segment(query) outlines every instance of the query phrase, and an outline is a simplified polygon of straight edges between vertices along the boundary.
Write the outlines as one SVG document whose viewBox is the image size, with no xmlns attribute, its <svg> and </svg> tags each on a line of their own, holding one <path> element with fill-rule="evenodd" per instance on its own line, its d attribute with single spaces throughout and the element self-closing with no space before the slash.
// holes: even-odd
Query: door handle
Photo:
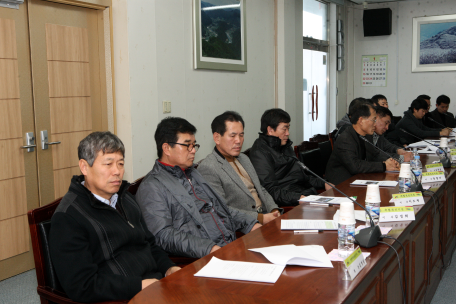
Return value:
<svg viewBox="0 0 456 304">
<path fill-rule="evenodd" d="M 34 152 L 34 148 L 36 147 L 35 140 L 35 136 L 34 138 L 33 132 L 29 132 L 25 134 L 26 136 L 26 145 L 19 147 L 22 149 L 27 149 L 27 152 Z"/>
<path fill-rule="evenodd" d="M 312 121 L 314 121 L 314 86 L 312 86 Z"/>
<path fill-rule="evenodd" d="M 48 135 L 47 130 L 43 130 L 42 132 L 41 130 L 41 144 L 42 150 L 47 150 L 49 145 L 54 145 L 62 143 L 60 141 L 52 142 L 48 142 Z"/>
<path fill-rule="evenodd" d="M 316 120 L 318 120 L 318 85 L 316 85 Z"/>
</svg>

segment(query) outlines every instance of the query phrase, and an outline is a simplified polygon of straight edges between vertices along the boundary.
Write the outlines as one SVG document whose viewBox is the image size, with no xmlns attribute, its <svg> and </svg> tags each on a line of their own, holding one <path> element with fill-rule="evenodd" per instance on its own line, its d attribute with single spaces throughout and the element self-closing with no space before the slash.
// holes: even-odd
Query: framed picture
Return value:
<svg viewBox="0 0 456 304">
<path fill-rule="evenodd" d="M 212 69 L 216 70 L 247 71 L 245 16 L 245 0 L 193 0 L 194 12 L 193 22 L 194 50 L 194 69 Z"/>
<path fill-rule="evenodd" d="M 448 15 L 424 17 L 419 17 L 413 18 L 413 34 L 412 57 L 412 72 L 447 71 L 456 70 L 456 14 Z"/>
</svg>

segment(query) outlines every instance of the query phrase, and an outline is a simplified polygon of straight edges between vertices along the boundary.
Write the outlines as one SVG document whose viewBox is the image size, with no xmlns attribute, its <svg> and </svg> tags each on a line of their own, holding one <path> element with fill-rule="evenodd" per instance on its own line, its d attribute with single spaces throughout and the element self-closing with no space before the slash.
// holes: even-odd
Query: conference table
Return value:
<svg viewBox="0 0 456 304">
<path fill-rule="evenodd" d="M 281 231 L 281 219 L 332 219 L 339 207 L 335 206 L 326 207 L 304 204 L 298 206 L 260 228 L 245 235 L 217 251 L 198 260 L 175 273 L 151 285 L 136 295 L 129 303 L 295 303 L 403 303 L 400 281 L 400 273 L 397 257 L 393 249 L 383 243 L 371 248 L 360 248 L 364 252 L 370 252 L 370 256 L 366 258 L 367 266 L 351 281 L 342 280 L 344 273 L 342 262 L 332 262 L 334 268 L 325 268 L 294 266 L 287 266 L 275 284 L 199 277 L 193 275 L 207 264 L 213 256 L 223 260 L 270 263 L 262 254 L 250 251 L 247 249 L 290 244 L 299 245 L 322 245 L 327 253 L 337 248 L 337 231 L 327 231 L 309 234 L 296 234 L 292 231 Z M 405 247 L 405 271 L 406 281 L 401 282 L 406 290 L 406 303 L 430 303 L 445 270 L 451 261 L 452 252 L 455 247 L 455 193 L 456 173 L 454 168 L 449 168 L 444 170 L 448 178 L 445 182 L 434 185 L 434 199 L 425 195 L 425 205 L 414 206 L 415 221 L 382 223 L 381 226 L 389 226 L 393 228 L 388 235 L 398 239 Z M 356 175 L 336 186 L 347 195 L 356 196 L 360 204 L 364 205 L 366 187 L 349 185 L 355 180 L 398 180 L 398 173 L 373 173 Z M 392 194 L 399 193 L 398 187 L 380 188 L 382 207 L 394 206 L 390 201 Z M 384 238 L 382 241 L 392 245 L 398 251 L 403 268 L 403 249 L 395 240 Z M 421 154 L 422 165 L 430 164 L 439 158 Z M 322 192 L 321 196 L 342 196 L 337 192 L 331 190 Z M 357 221 L 357 226 L 366 222 Z"/>
</svg>

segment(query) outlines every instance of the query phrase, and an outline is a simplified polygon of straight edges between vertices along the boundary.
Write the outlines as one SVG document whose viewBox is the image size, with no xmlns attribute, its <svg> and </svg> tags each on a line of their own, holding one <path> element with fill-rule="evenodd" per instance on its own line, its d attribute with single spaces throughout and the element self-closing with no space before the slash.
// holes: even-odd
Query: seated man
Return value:
<svg viewBox="0 0 456 304">
<path fill-rule="evenodd" d="M 50 254 L 59 281 L 65 292 L 73 301 L 84 302 L 94 302 L 114 300 L 129 300 L 147 286 L 180 269 L 171 261 L 163 250 L 156 245 L 154 236 L 148 231 L 135 197 L 127 191 L 129 184 L 122 180 L 124 172 L 124 146 L 118 137 L 109 132 L 94 132 L 81 141 L 78 148 L 79 166 L 83 176 L 73 176 L 69 190 L 60 203 L 52 217 L 50 233 Z"/>
<path fill-rule="evenodd" d="M 225 198 L 227 205 L 253 217 L 257 218 L 261 224 L 265 224 L 279 216 L 282 210 L 278 207 L 271 196 L 261 185 L 254 168 L 248 157 L 241 152 L 242 147 L 244 140 L 244 122 L 241 116 L 237 112 L 227 111 L 214 119 L 211 125 L 214 141 L 216 145 L 213 150 L 198 166 L 198 170 L 201 174 L 221 196 Z"/>
<path fill-rule="evenodd" d="M 227 206 L 224 198 L 213 189 L 193 166 L 195 154 L 199 147 L 195 139 L 196 128 L 185 119 L 172 117 L 164 118 L 158 125 L 155 134 L 158 157 L 152 170 L 147 174 L 139 187 L 136 196 L 137 200 L 140 205 L 148 228 L 155 235 L 158 244 L 168 252 L 177 255 L 199 258 L 213 252 L 236 239 L 236 231 L 247 233 L 261 226 L 254 217 Z"/>
<path fill-rule="evenodd" d="M 305 173 L 294 153 L 292 146 L 293 143 L 289 140 L 290 117 L 288 113 L 281 109 L 275 109 L 265 110 L 261 118 L 261 132 L 258 139 L 255 140 L 250 152 L 250 159 L 256 171 L 262 186 L 267 190 L 274 200 L 280 206 L 294 206 L 298 205 L 298 200 L 308 195 L 317 195 L 316 189 L 330 189 L 330 185 L 326 185 L 323 181 Z"/>
<path fill-rule="evenodd" d="M 433 111 L 428 113 L 429 117 L 435 121 L 428 120 L 428 126 L 432 128 L 442 128 L 442 126 L 453 128 L 456 127 L 456 122 L 453 114 L 448 111 L 449 106 L 450 102 L 450 98 L 445 95 L 440 95 L 436 100 L 436 109 Z"/>
<path fill-rule="evenodd" d="M 367 144 L 359 136 L 373 135 L 374 131 L 374 126 L 376 122 L 376 112 L 373 106 L 369 103 L 362 103 L 356 106 L 351 117 L 352 126 L 348 127 L 346 131 L 342 134 L 335 143 L 334 148 L 326 168 L 326 178 L 330 183 L 338 184 L 355 175 L 361 173 L 369 173 L 390 171 L 399 169 L 398 163 L 390 158 L 383 162 L 374 159 L 374 155 L 367 153 Z"/>
<path fill-rule="evenodd" d="M 426 119 L 429 117 L 429 113 L 431 104 L 431 100 L 430 102 L 431 97 L 427 95 L 423 94 L 421 95 L 420 95 L 415 99 L 422 99 L 426 101 L 427 105 L 428 105 L 426 111 L 425 109 L 425 114 L 422 119 L 422 122 L 425 126 L 430 127 L 431 127 L 430 123 L 431 122 Z"/>
<path fill-rule="evenodd" d="M 397 123 L 395 131 L 388 134 L 387 139 L 397 145 L 406 146 L 412 143 L 420 141 L 418 138 L 434 137 L 445 136 L 449 136 L 449 130 L 440 128 L 429 128 L 423 124 L 422 119 L 426 113 L 426 109 L 428 109 L 428 105 L 426 101 L 422 99 L 415 99 L 411 104 L 410 109 L 404 112 L 404 117 Z M 407 132 L 412 134 L 416 136 L 414 136 L 407 134 L 400 129 L 403 129 Z"/>
<path fill-rule="evenodd" d="M 402 161 L 409 162 L 413 154 L 411 152 L 407 152 L 401 147 L 395 145 L 391 143 L 384 137 L 384 133 L 388 130 L 391 123 L 392 113 L 388 108 L 380 106 L 376 106 L 375 109 L 377 114 L 377 118 L 376 122 L 374 126 L 374 132 L 372 135 L 368 134 L 365 136 L 369 141 L 382 150 L 389 154 L 393 156 L 394 159 L 399 159 L 402 163 Z M 384 161 L 390 158 L 385 154 L 371 146 L 368 147 L 366 147 L 369 152 L 374 154 L 374 160 Z"/>
<path fill-rule="evenodd" d="M 351 126 L 350 117 L 352 112 L 356 105 L 360 103 L 368 101 L 367 100 L 367 99 L 359 97 L 351 101 L 349 108 L 348 114 L 347 114 L 338 122 L 337 122 L 336 126 L 338 130 L 335 136 L 335 139 L 337 139 L 339 135 L 343 133 L 343 132 L 347 127 Z"/>
</svg>

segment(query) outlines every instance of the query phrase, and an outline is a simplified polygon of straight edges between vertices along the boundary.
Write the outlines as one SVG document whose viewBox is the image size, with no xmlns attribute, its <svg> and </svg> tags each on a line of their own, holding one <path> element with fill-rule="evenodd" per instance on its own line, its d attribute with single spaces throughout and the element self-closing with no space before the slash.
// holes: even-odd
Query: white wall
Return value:
<svg viewBox="0 0 456 304">
<path fill-rule="evenodd" d="M 456 71 L 444 72 L 429 72 L 411 73 L 412 38 L 412 18 L 417 17 L 450 14 L 456 14 L 456 4 L 454 0 L 442 0 L 440 1 L 405 1 L 381 4 L 369 4 L 368 9 L 389 7 L 392 11 L 392 36 L 364 37 L 362 20 L 363 12 L 363 5 L 358 5 L 348 8 L 347 16 L 349 20 L 347 38 L 349 38 L 348 59 L 347 65 L 349 69 L 353 68 L 353 77 L 348 77 L 347 99 L 352 99 L 359 96 L 369 98 L 376 94 L 384 94 L 388 99 L 389 105 L 394 115 L 401 115 L 410 105 L 411 101 L 421 94 L 431 95 L 431 110 L 434 110 L 435 100 L 441 94 L 447 95 L 454 100 L 449 107 L 453 113 L 456 109 Z M 361 55 L 388 54 L 388 72 L 387 87 L 361 87 L 362 74 L 361 69 Z"/>
<path fill-rule="evenodd" d="M 203 159 L 214 147 L 210 125 L 213 118 L 227 110 L 237 110 L 243 117 L 246 124 L 244 149 L 250 147 L 258 136 L 261 115 L 266 109 L 274 107 L 274 0 L 246 0 L 247 26 L 247 55 L 248 69 L 247 73 L 219 71 L 193 70 L 192 9 L 192 0 L 113 0 L 114 44 L 117 120 L 118 135 L 127 147 L 126 172 L 125 179 L 132 181 L 150 171 L 157 157 L 154 138 L 154 132 L 159 121 L 168 115 L 186 118 L 199 129 L 196 136 L 202 148 L 197 152 L 196 160 Z M 172 114 L 162 114 L 162 103 L 165 99 L 172 102 Z"/>
</svg>

